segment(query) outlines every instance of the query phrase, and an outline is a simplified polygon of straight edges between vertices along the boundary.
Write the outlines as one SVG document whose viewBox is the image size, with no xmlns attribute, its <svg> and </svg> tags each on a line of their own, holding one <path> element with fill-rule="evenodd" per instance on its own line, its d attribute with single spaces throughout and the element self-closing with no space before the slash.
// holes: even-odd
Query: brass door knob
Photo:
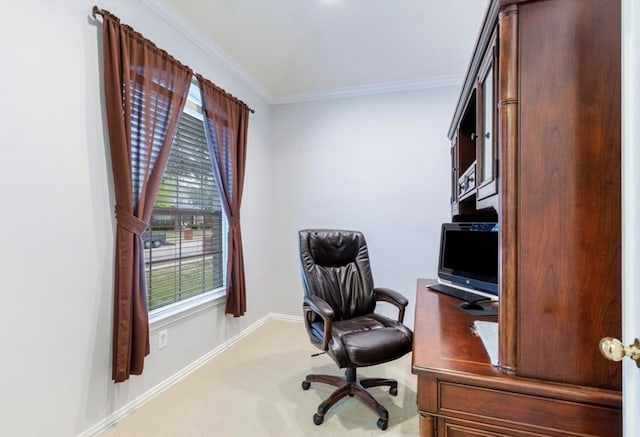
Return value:
<svg viewBox="0 0 640 437">
<path fill-rule="evenodd" d="M 601 354 L 611 361 L 621 361 L 624 357 L 628 357 L 634 360 L 639 368 L 640 366 L 640 341 L 636 337 L 634 344 L 628 346 L 624 345 L 621 341 L 615 338 L 607 337 L 601 339 L 599 345 Z"/>
</svg>

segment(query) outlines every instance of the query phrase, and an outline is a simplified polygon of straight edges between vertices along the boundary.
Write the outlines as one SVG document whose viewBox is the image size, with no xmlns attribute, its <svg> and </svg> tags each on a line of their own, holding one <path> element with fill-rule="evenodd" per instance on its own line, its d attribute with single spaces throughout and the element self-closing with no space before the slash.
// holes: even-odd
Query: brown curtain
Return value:
<svg viewBox="0 0 640 437">
<path fill-rule="evenodd" d="M 225 313 L 232 314 L 236 317 L 241 316 L 246 312 L 246 292 L 240 218 L 240 210 L 245 169 L 248 121 L 250 109 L 242 102 L 230 95 L 201 76 L 197 76 L 202 96 L 207 139 L 213 166 L 213 170 L 221 195 L 223 207 L 229 223 L 228 242 L 228 254 L 226 282 L 226 302 Z"/>
<path fill-rule="evenodd" d="M 192 75 L 191 70 L 177 61 L 106 11 L 102 11 L 103 23 L 104 89 L 115 192 L 117 226 L 115 248 L 113 351 L 112 376 L 115 382 L 126 381 L 131 374 L 142 374 L 144 357 L 149 354 L 149 334 L 142 235 L 148 225 L 155 199 L 167 161 L 179 117 L 186 101 Z"/>
</svg>

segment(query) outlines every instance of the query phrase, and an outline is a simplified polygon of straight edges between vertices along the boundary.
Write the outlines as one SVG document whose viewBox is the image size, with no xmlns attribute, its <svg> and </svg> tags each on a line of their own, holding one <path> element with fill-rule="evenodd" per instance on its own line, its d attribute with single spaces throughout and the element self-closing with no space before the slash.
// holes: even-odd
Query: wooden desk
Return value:
<svg viewBox="0 0 640 437">
<path fill-rule="evenodd" d="M 621 399 L 620 392 L 525 378 L 505 374 L 489 363 L 489 358 L 479 337 L 474 336 L 469 328 L 474 320 L 498 321 L 496 316 L 482 317 L 473 316 L 457 307 L 459 300 L 427 289 L 428 280 L 420 279 L 417 284 L 412 363 L 412 372 L 418 376 L 417 401 L 420 419 L 420 433 L 421 437 L 432 436 L 464 437 L 477 436 L 515 436 L 520 437 L 543 436 L 621 436 Z"/>
</svg>

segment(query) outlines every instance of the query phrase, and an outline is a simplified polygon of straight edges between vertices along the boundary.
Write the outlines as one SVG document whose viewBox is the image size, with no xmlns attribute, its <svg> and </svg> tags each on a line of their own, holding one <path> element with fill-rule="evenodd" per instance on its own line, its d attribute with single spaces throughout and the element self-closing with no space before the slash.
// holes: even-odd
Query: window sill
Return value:
<svg viewBox="0 0 640 437">
<path fill-rule="evenodd" d="M 159 308 L 150 312 L 149 317 L 149 321 L 150 331 L 153 332 L 163 328 L 176 322 L 224 302 L 225 292 L 225 288 L 220 288 L 201 294 L 197 296 Z"/>
</svg>

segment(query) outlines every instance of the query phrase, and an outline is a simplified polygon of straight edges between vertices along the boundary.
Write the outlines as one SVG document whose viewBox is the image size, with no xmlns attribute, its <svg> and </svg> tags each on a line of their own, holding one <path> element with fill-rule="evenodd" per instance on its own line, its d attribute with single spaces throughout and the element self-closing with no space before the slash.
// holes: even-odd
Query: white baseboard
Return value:
<svg viewBox="0 0 640 437">
<path fill-rule="evenodd" d="M 300 322 L 300 324 L 304 320 L 302 316 L 296 316 L 281 314 L 275 313 L 271 313 L 266 316 L 269 320 L 279 320 L 283 321 Z"/>
<path fill-rule="evenodd" d="M 239 341 L 253 332 L 261 326 L 270 320 L 275 320 L 295 322 L 303 322 L 302 316 L 295 316 L 273 313 L 269 313 L 245 329 L 241 332 L 223 343 L 149 390 L 111 414 L 77 436 L 78 437 L 91 437 L 96 436 L 115 424 L 122 419 L 133 412 L 148 401 L 157 395 L 178 382 Z"/>
</svg>

